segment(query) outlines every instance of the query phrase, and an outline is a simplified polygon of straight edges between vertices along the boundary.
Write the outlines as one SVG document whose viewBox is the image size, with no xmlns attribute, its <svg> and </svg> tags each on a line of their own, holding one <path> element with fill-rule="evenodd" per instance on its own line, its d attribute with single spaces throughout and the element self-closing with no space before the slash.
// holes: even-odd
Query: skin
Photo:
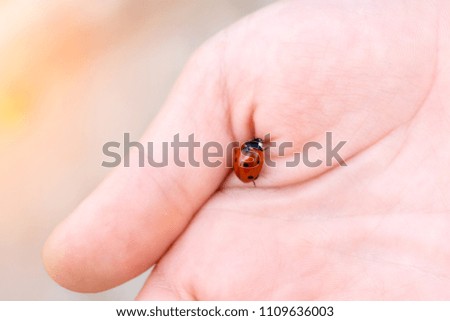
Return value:
<svg viewBox="0 0 450 321">
<path fill-rule="evenodd" d="M 52 278 L 68 289 L 83 292 L 95 292 L 115 287 L 157 264 L 137 299 L 233 300 L 450 299 L 450 253 L 448 242 L 450 231 L 450 60 L 449 1 L 304 1 L 278 2 L 246 18 L 214 37 L 193 55 L 160 113 L 150 126 L 141 141 L 170 142 L 178 131 L 185 139 L 191 132 L 199 142 L 216 141 L 225 146 L 233 140 L 244 141 L 270 133 L 275 142 L 293 141 L 295 145 L 282 156 L 271 148 L 271 155 L 277 166 L 263 168 L 256 187 L 240 182 L 228 167 L 176 167 L 171 156 L 168 168 L 138 167 L 135 154 L 130 168 L 119 167 L 51 234 L 43 251 L 44 264 Z M 333 145 L 342 140 L 348 141 L 339 153 L 348 165 L 308 167 L 304 165 L 287 168 L 284 163 L 307 142 L 314 141 L 324 144 L 326 131 L 333 132 Z M 324 150 L 313 149 L 308 157 L 312 160 L 325 158 Z M 201 160 L 201 149 L 195 156 Z"/>
</svg>

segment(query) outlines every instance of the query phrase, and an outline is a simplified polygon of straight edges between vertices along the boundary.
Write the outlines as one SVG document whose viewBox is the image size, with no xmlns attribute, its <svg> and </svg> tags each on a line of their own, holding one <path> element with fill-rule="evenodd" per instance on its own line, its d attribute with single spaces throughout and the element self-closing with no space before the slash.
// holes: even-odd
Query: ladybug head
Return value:
<svg viewBox="0 0 450 321">
<path fill-rule="evenodd" d="M 254 138 L 254 139 L 245 143 L 243 147 L 247 150 L 253 149 L 257 149 L 262 151 L 264 150 L 264 146 L 263 141 L 261 138 Z"/>
</svg>

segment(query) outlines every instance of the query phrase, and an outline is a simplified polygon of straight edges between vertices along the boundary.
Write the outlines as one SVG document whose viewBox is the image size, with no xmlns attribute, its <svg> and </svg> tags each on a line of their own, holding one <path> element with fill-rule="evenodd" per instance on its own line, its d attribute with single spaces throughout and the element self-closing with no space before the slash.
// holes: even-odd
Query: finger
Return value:
<svg viewBox="0 0 450 321">
<path fill-rule="evenodd" d="M 130 168 L 119 167 L 62 223 L 58 226 L 49 238 L 44 248 L 43 256 L 46 267 L 51 277 L 63 286 L 72 290 L 88 292 L 105 290 L 122 283 L 142 273 L 156 262 L 187 225 L 192 216 L 218 187 L 229 171 L 224 165 L 214 168 L 206 166 L 201 160 L 204 155 L 201 149 L 197 148 L 194 155 L 196 160 L 200 162 L 199 167 L 180 167 L 175 164 L 173 151 L 169 147 L 168 166 L 158 168 L 150 166 L 139 167 L 140 156 L 136 148 L 131 156 Z M 175 134 L 180 133 L 180 140 L 186 139 L 190 133 L 195 133 L 195 140 L 203 144 L 208 141 L 214 141 L 224 146 L 233 139 L 228 123 L 228 111 L 226 99 L 221 81 L 219 52 L 220 40 L 203 49 L 191 59 L 163 109 L 143 137 L 141 142 L 154 142 L 155 160 L 162 160 L 161 142 L 172 142 Z M 187 163 L 188 157 L 186 150 L 181 150 L 179 159 Z"/>
</svg>

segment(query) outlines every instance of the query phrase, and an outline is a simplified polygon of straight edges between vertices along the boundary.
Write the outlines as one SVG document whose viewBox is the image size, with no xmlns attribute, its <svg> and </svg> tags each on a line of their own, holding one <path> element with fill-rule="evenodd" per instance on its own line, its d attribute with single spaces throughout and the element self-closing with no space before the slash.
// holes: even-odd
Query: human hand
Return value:
<svg viewBox="0 0 450 321">
<path fill-rule="evenodd" d="M 102 291 L 118 285 L 140 274 L 157 263 L 138 299 L 260 300 L 360 299 L 448 299 L 450 253 L 446 242 L 450 229 L 450 158 L 449 145 L 450 105 L 447 98 L 450 88 L 449 4 L 444 2 L 356 1 L 327 2 L 323 1 L 281 1 L 246 18 L 209 41 L 191 59 L 162 110 L 141 141 L 170 142 L 177 132 L 183 137 L 193 133 L 199 142 L 215 141 L 225 146 L 232 141 L 243 141 L 269 133 L 275 142 L 293 141 L 298 152 L 307 141 L 323 142 L 326 131 L 332 131 L 334 141 L 348 141 L 341 153 L 348 166 L 284 167 L 294 150 L 282 157 L 271 151 L 276 167 L 264 167 L 255 188 L 238 180 L 228 167 L 176 167 L 171 159 L 168 167 L 137 167 L 135 154 L 133 166 L 118 168 L 56 229 L 47 242 L 43 254 L 48 273 L 62 286 L 81 292 Z M 324 158 L 321 150 L 310 158 Z"/>
</svg>

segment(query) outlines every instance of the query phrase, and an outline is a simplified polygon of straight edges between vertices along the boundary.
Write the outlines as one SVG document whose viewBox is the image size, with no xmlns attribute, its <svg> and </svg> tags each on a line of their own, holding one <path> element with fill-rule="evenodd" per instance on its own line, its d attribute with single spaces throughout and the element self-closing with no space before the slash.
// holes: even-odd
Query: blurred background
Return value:
<svg viewBox="0 0 450 321">
<path fill-rule="evenodd" d="M 131 139 L 138 139 L 157 112 L 190 54 L 203 42 L 218 31 L 247 14 L 269 4 L 272 0 L 110 0 L 106 1 L 66 0 L 55 1 L 3 0 L 0 4 L 0 300 L 118 300 L 133 299 L 148 273 L 112 290 L 97 294 L 77 294 L 61 288 L 48 277 L 41 262 L 40 251 L 49 233 L 102 179 L 109 171 L 100 165 L 103 159 L 102 146 L 106 141 L 122 141 L 124 132 L 131 132 Z"/>
</svg>

